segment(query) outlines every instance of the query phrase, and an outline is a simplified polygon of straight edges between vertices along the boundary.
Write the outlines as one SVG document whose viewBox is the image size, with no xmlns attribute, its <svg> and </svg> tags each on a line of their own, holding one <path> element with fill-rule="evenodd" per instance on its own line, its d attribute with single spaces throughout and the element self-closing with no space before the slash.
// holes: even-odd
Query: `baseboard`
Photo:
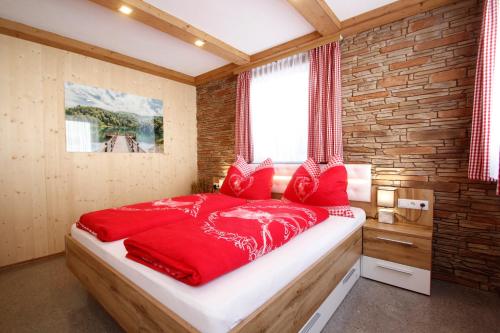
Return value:
<svg viewBox="0 0 500 333">
<path fill-rule="evenodd" d="M 65 252 L 66 251 L 61 251 L 63 252 L 60 252 L 36 258 L 30 259 L 23 261 L 3 266 L 0 266 L 0 272 L 7 270 L 13 269 L 21 266 L 34 263 L 41 262 L 52 259 L 57 257 L 64 256 Z"/>
</svg>

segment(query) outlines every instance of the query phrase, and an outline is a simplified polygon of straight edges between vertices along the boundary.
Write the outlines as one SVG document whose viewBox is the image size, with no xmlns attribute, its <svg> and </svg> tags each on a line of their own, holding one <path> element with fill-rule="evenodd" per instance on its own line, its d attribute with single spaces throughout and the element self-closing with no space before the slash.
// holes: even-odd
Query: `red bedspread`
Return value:
<svg viewBox="0 0 500 333">
<path fill-rule="evenodd" d="M 232 197 L 221 194 L 205 193 L 164 199 L 92 212 L 82 215 L 77 223 L 78 227 L 93 234 L 102 241 L 113 241 L 125 238 L 152 228 L 171 223 L 202 216 L 217 210 L 245 204 L 247 200 Z"/>
<path fill-rule="evenodd" d="M 325 220 L 330 214 L 323 208 L 283 202 L 274 200 L 266 200 L 211 213 L 203 218 L 199 218 L 188 223 L 166 225 L 136 235 L 127 239 L 124 243 L 128 252 L 127 257 L 168 275 L 187 284 L 195 286 L 203 284 L 260 257 L 284 244 L 297 235 L 309 228 Z"/>
</svg>

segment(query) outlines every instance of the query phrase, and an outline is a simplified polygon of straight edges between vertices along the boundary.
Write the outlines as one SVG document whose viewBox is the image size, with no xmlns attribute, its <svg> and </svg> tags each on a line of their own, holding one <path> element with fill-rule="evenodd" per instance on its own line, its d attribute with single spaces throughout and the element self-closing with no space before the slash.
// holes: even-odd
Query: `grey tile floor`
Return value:
<svg viewBox="0 0 500 333">
<path fill-rule="evenodd" d="M 360 279 L 324 329 L 324 333 L 351 332 L 446 332 L 455 333 L 466 332 L 477 333 L 500 332 L 500 297 L 495 294 L 480 291 L 440 281 L 433 281 L 432 296 L 428 297 L 366 279 Z M 0 271 L 0 332 L 13 332 L 17 333 L 30 332 L 122 332 L 120 328 L 104 310 L 85 290 L 79 282 L 66 267 L 62 256 L 53 258 Z"/>
</svg>

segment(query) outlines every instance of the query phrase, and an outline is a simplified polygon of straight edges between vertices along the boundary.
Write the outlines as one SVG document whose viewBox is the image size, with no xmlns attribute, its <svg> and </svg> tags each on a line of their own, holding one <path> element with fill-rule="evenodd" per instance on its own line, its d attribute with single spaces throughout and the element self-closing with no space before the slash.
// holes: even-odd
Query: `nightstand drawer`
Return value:
<svg viewBox="0 0 500 333">
<path fill-rule="evenodd" d="M 432 244 L 430 239 L 426 239 L 377 230 L 363 229 L 363 255 L 419 268 L 427 270 L 431 270 L 431 256 Z"/>
<path fill-rule="evenodd" d="M 430 271 L 375 258 L 363 255 L 362 258 L 361 272 L 363 277 L 375 280 L 428 295 L 430 295 L 430 291 L 431 275 Z"/>
</svg>

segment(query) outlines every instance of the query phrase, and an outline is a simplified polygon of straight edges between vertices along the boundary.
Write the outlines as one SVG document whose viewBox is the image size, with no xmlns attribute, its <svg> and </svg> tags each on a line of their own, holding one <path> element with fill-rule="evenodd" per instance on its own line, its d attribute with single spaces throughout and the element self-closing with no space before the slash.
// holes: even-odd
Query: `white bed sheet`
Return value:
<svg viewBox="0 0 500 333">
<path fill-rule="evenodd" d="M 100 241 L 89 233 L 72 226 L 70 235 L 91 251 L 193 326 L 202 332 L 211 333 L 227 332 L 253 312 L 326 253 L 362 226 L 366 218 L 365 212 L 361 209 L 352 207 L 355 218 L 332 217 L 296 237 L 283 246 L 240 268 L 199 287 L 191 287 L 125 257 L 126 251 L 122 240 L 106 243 Z"/>
</svg>

